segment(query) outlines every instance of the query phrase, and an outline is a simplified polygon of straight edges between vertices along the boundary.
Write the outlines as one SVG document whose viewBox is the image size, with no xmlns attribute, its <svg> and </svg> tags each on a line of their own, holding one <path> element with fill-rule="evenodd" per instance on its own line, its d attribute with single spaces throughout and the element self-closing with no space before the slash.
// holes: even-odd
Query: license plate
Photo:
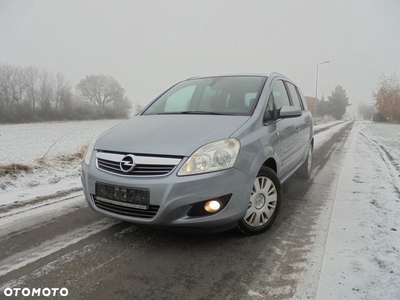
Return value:
<svg viewBox="0 0 400 300">
<path fill-rule="evenodd" d="M 129 188 L 116 186 L 112 186 L 100 183 L 96 183 L 96 197 L 101 198 L 98 200 L 104 201 L 103 199 L 113 200 L 110 203 L 123 206 L 127 206 L 147 210 L 149 207 L 149 195 L 150 193 L 148 189 L 141 188 L 137 188 L 133 189 Z M 129 203 L 131 205 L 125 205 Z"/>
</svg>

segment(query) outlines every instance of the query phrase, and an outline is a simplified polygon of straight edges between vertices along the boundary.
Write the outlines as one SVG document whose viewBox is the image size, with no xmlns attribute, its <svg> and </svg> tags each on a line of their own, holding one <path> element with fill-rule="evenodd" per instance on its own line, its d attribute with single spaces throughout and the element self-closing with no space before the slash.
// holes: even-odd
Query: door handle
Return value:
<svg viewBox="0 0 400 300">
<path fill-rule="evenodd" d="M 299 132 L 301 130 L 299 129 L 301 128 L 297 127 L 295 128 L 296 132 Z"/>
</svg>

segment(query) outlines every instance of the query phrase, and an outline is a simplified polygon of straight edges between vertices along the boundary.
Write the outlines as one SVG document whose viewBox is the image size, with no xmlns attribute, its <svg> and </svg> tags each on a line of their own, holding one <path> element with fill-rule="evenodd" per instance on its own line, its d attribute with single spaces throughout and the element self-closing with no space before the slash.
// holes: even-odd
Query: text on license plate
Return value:
<svg viewBox="0 0 400 300">
<path fill-rule="evenodd" d="M 115 204 L 123 206 L 127 206 L 126 204 L 132 204 L 128 206 L 131 207 L 142 209 L 148 209 L 149 205 L 149 195 L 150 193 L 148 189 L 144 189 L 138 188 L 133 189 L 124 187 L 113 186 L 100 183 L 96 183 L 96 196 L 99 200 L 104 201 L 103 199 L 112 200 L 108 202 Z"/>
</svg>

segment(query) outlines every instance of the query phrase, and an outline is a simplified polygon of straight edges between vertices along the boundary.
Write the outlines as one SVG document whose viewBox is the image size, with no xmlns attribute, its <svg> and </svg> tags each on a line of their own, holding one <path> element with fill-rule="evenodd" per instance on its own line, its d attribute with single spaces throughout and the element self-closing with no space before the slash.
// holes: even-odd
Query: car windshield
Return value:
<svg viewBox="0 0 400 300">
<path fill-rule="evenodd" d="M 177 84 L 162 95 L 150 106 L 146 110 L 143 115 L 167 114 L 202 114 L 225 115 L 251 115 L 258 99 L 262 88 L 267 77 L 253 76 L 233 76 L 231 77 L 219 77 L 195 79 L 188 80 Z"/>
</svg>

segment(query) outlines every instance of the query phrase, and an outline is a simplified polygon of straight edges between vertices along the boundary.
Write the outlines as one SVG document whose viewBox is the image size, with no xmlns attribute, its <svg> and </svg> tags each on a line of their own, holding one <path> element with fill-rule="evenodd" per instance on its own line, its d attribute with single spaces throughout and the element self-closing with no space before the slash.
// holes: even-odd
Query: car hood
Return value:
<svg viewBox="0 0 400 300">
<path fill-rule="evenodd" d="M 230 137 L 233 133 L 249 119 L 249 116 L 196 115 L 146 115 L 144 116 L 137 116 L 114 127 L 101 134 L 97 140 L 94 148 L 98 150 L 128 153 L 139 154 L 173 155 L 182 156 L 189 156 L 198 148 L 208 143 Z"/>
</svg>

